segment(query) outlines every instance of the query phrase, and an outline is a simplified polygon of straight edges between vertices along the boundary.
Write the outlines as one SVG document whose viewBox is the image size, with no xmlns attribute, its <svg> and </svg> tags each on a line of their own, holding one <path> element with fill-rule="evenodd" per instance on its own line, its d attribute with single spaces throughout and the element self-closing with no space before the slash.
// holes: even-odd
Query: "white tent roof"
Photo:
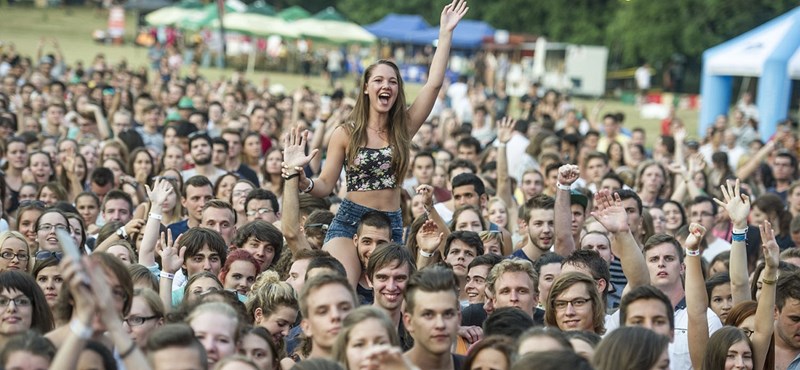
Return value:
<svg viewBox="0 0 800 370">
<path fill-rule="evenodd" d="M 789 35 L 793 25 L 800 23 L 800 7 L 793 10 L 746 33 L 707 51 L 707 57 L 703 66 L 712 75 L 749 76 L 756 77 L 760 76 L 766 60 L 786 37 L 796 37 L 796 35 Z M 800 79 L 800 48 L 794 54 L 787 66 L 790 78 Z"/>
</svg>

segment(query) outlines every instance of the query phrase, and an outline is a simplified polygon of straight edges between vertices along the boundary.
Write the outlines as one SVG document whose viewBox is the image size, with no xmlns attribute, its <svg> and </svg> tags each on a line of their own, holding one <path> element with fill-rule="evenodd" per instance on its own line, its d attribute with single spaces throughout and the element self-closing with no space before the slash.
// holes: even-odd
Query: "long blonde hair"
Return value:
<svg viewBox="0 0 800 370">
<path fill-rule="evenodd" d="M 368 95 L 363 93 L 365 87 L 375 67 L 382 64 L 390 67 L 395 71 L 398 81 L 398 94 L 397 99 L 389 112 L 389 125 L 390 133 L 388 138 L 389 146 L 393 149 L 392 164 L 392 169 L 395 175 L 397 187 L 401 186 L 409 164 L 409 145 L 410 139 L 407 129 L 410 119 L 407 111 L 404 90 L 404 84 L 399 70 L 396 64 L 388 60 L 379 60 L 365 70 L 361 83 L 362 92 L 358 93 L 358 98 L 350 116 L 345 122 L 344 127 L 349 132 L 350 140 L 347 149 L 347 163 L 354 163 L 360 146 L 366 144 L 367 134 L 367 127 L 370 110 L 370 103 Z"/>
</svg>

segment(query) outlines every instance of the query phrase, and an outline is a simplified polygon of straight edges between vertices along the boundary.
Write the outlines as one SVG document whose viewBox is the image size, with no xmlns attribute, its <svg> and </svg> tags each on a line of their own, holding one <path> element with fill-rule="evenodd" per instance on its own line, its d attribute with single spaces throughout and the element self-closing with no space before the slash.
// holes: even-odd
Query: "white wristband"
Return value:
<svg viewBox="0 0 800 370">
<path fill-rule="evenodd" d="M 685 249 L 686 255 L 689 256 L 699 256 L 700 254 L 700 250 L 693 250 Z"/>
<path fill-rule="evenodd" d="M 69 326 L 71 332 L 81 339 L 85 340 L 91 338 L 93 332 L 92 328 L 85 325 L 76 319 L 72 319 Z"/>
<path fill-rule="evenodd" d="M 746 228 L 740 229 L 732 228 L 732 234 L 746 234 L 748 230 L 748 227 L 744 227 Z"/>
<path fill-rule="evenodd" d="M 150 214 L 149 212 L 149 218 L 151 218 L 159 220 L 159 221 L 163 219 L 163 216 L 160 214 L 156 214 L 151 212 Z"/>
<path fill-rule="evenodd" d="M 571 186 L 567 185 L 564 185 L 560 183 L 557 183 L 556 185 L 559 190 L 570 191 L 571 191 Z"/>
<path fill-rule="evenodd" d="M 169 273 L 165 271 L 161 271 L 160 273 L 160 277 L 165 279 L 174 280 L 174 274 Z"/>
<path fill-rule="evenodd" d="M 421 249 L 420 248 L 419 253 L 422 257 L 429 258 L 430 258 L 435 254 L 433 253 L 425 252 L 425 251 Z"/>
<path fill-rule="evenodd" d="M 314 187 L 314 183 L 313 179 L 309 178 L 309 186 L 305 189 L 301 191 L 304 193 L 308 193 L 312 191 Z"/>
</svg>

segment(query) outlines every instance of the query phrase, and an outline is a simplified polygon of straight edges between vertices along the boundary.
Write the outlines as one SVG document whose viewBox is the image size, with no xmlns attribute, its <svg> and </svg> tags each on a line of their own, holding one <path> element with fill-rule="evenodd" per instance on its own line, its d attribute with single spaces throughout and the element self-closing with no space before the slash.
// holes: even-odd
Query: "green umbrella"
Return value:
<svg viewBox="0 0 800 370">
<path fill-rule="evenodd" d="M 302 35 L 309 38 L 331 43 L 340 44 L 356 43 L 363 44 L 370 44 L 376 42 L 376 37 L 359 25 L 348 21 L 331 6 L 310 18 L 303 19 L 293 22 L 294 26 L 300 31 Z"/>
<path fill-rule="evenodd" d="M 198 0 L 181 0 L 176 6 L 185 9 L 202 9 L 204 5 L 203 3 L 202 3 Z"/>
<path fill-rule="evenodd" d="M 181 20 L 202 14 L 202 10 L 184 8 L 177 6 L 172 6 L 159 9 L 150 13 L 145 16 L 146 23 L 152 26 L 170 26 L 179 23 Z"/>
<path fill-rule="evenodd" d="M 178 24 L 180 28 L 191 30 L 198 30 L 202 28 L 211 26 L 211 23 L 219 18 L 217 4 L 213 3 L 205 6 L 200 13 L 193 14 L 189 17 L 182 19 Z M 224 9 L 225 14 L 237 12 L 242 12 L 245 8 L 231 6 L 231 2 L 225 2 Z"/>
<path fill-rule="evenodd" d="M 263 15 L 272 16 L 277 15 L 273 7 L 267 4 L 262 0 L 258 0 L 248 6 L 246 12 L 249 13 L 259 14 Z"/>
<path fill-rule="evenodd" d="M 226 29 L 250 35 L 264 37 L 276 35 L 286 38 L 293 38 L 295 39 L 299 37 L 299 33 L 294 25 L 278 17 L 251 13 L 227 13 L 223 19 Z M 213 28 L 219 28 L 219 20 L 213 20 L 210 25 Z"/>
<path fill-rule="evenodd" d="M 307 18 L 311 16 L 311 14 L 300 6 L 293 6 L 279 12 L 278 15 L 281 18 L 289 22 Z"/>
<path fill-rule="evenodd" d="M 317 13 L 313 17 L 314 19 L 330 21 L 336 21 L 347 22 L 346 18 L 338 12 L 332 7 L 327 7 L 327 8 Z"/>
</svg>

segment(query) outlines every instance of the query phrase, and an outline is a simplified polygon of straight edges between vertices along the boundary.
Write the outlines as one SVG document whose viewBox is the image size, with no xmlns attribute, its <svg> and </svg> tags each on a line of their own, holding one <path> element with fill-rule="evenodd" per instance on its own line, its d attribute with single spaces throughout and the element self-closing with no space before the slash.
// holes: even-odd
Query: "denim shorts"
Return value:
<svg viewBox="0 0 800 370">
<path fill-rule="evenodd" d="M 325 243 L 332 239 L 342 237 L 352 239 L 356 233 L 361 220 L 364 214 L 375 210 L 371 208 L 357 204 L 345 198 L 340 205 L 336 214 L 326 234 Z M 402 243 L 403 230 L 402 215 L 400 210 L 390 212 L 382 212 L 390 218 L 392 230 L 392 241 L 398 243 Z"/>
</svg>

